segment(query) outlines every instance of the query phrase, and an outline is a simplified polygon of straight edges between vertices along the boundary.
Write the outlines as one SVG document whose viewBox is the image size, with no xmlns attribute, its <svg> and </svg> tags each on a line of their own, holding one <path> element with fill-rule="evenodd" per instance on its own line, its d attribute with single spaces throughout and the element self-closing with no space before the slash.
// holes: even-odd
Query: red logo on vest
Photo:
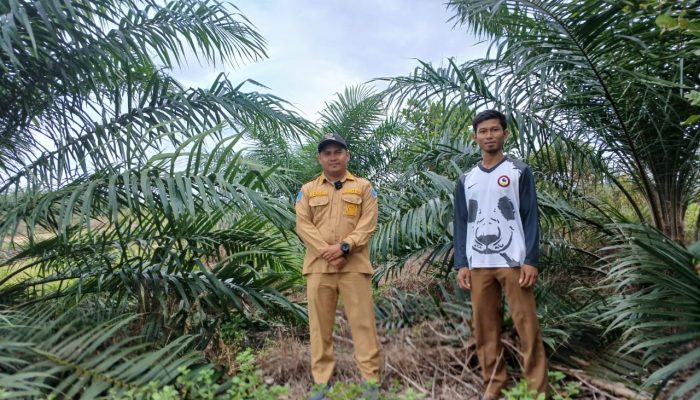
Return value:
<svg viewBox="0 0 700 400">
<path fill-rule="evenodd" d="M 508 176 L 504 175 L 503 175 L 498 178 L 498 185 L 502 187 L 506 187 L 509 186 L 510 182 L 510 178 Z"/>
</svg>

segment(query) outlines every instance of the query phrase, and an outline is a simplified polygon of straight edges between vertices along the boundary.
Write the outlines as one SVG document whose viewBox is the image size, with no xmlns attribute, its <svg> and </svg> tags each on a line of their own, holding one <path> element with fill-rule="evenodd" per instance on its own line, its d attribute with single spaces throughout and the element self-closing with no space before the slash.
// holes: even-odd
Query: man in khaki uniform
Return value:
<svg viewBox="0 0 700 400">
<path fill-rule="evenodd" d="M 311 365 L 314 382 L 325 388 L 331 377 L 335 364 L 333 352 L 333 331 L 338 295 L 342 296 L 354 343 L 355 359 L 365 381 L 377 381 L 379 372 L 379 349 L 372 298 L 371 277 L 373 270 L 370 262 L 368 243 L 376 227 L 378 210 L 376 193 L 366 179 L 356 177 L 346 170 L 350 155 L 345 140 L 337 134 L 326 134 L 318 145 L 318 160 L 323 170 L 322 174 L 303 186 L 296 199 L 296 231 L 307 247 L 302 272 L 306 276 L 311 349 Z M 311 398 L 324 399 L 322 391 Z"/>
</svg>

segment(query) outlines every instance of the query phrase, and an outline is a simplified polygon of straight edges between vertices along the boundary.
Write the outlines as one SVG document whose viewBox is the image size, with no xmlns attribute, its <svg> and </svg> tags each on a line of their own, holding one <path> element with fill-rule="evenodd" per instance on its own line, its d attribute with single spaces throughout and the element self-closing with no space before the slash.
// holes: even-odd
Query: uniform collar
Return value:
<svg viewBox="0 0 700 400">
<path fill-rule="evenodd" d="M 348 171 L 346 171 L 346 176 L 339 181 L 344 182 L 347 180 L 355 180 L 355 177 Z M 325 180 L 331 183 L 333 182 L 328 181 L 323 173 L 319 176 L 318 181 L 319 183 L 323 183 Z"/>
</svg>

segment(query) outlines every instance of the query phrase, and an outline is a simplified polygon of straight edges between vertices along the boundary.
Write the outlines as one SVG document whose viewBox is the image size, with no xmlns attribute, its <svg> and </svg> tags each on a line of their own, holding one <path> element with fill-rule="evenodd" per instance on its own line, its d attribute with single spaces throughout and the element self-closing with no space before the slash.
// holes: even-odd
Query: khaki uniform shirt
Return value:
<svg viewBox="0 0 700 400">
<path fill-rule="evenodd" d="M 296 204 L 296 231 L 305 244 L 307 249 L 303 266 L 303 274 L 318 273 L 357 272 L 371 274 L 373 270 L 370 260 L 368 243 L 376 227 L 378 210 L 376 193 L 367 179 L 356 177 L 348 172 L 342 180 L 343 187 L 337 190 L 323 175 L 305 184 L 297 195 Z M 342 240 L 350 244 L 350 252 L 347 256 L 347 263 L 340 271 L 331 265 L 320 256 L 328 246 L 340 243 Z"/>
</svg>

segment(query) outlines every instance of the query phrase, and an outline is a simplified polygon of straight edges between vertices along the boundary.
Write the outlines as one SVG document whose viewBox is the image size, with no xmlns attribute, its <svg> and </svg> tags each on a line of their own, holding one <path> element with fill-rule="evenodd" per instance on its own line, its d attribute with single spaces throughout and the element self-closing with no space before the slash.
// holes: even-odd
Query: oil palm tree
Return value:
<svg viewBox="0 0 700 400">
<path fill-rule="evenodd" d="M 643 350 L 645 365 L 655 367 L 645 383 L 647 387 L 656 387 L 656 394 L 662 393 L 670 381 L 674 380 L 679 383 L 672 386 L 672 397 L 700 399 L 700 372 L 698 363 L 700 348 L 697 344 L 700 339 L 700 277 L 695 269 L 698 258 L 687 248 L 669 239 L 658 230 L 647 226 L 632 224 L 622 225 L 624 233 L 607 250 L 614 254 L 606 260 L 610 263 L 610 273 L 605 282 L 617 295 L 610 298 L 610 308 L 597 318 L 608 326 L 608 330 L 622 329 L 624 341 L 622 350 L 627 353 Z"/>
<path fill-rule="evenodd" d="M 246 319 L 265 315 L 304 319 L 303 310 L 283 295 L 298 279 L 298 247 L 287 232 L 294 222 L 289 206 L 268 192 L 268 184 L 277 169 L 248 158 L 238 144 L 242 136 L 300 138 L 307 134 L 308 123 L 286 108 L 286 103 L 275 96 L 249 91 L 250 83 L 235 84 L 222 74 L 206 89 L 186 89 L 167 73 L 193 57 L 210 64 L 235 65 L 265 57 L 264 40 L 235 6 L 213 0 L 135 1 L 11 1 L 0 3 L 0 23 L 3 33 L 0 48 L 0 226 L 3 254 L 0 264 L 1 323 L 12 324 L 10 317 L 31 304 L 47 312 L 47 324 L 57 327 L 56 343 L 67 340 L 65 310 L 88 303 L 95 314 L 118 315 L 140 314 L 138 319 L 112 323 L 108 326 L 135 331 L 152 345 L 185 351 L 206 341 L 221 317 L 235 313 Z M 77 364 L 95 367 L 96 386 L 59 386 L 88 372 L 81 365 L 40 379 L 33 372 L 23 373 L 21 368 L 31 357 L 3 368 L 3 383 L 14 382 L 16 387 L 64 396 L 93 396 L 119 384 L 99 376 L 116 377 L 94 354 L 81 354 Z M 68 330 L 83 328 L 72 338 L 94 342 L 93 351 L 111 345 L 111 328 L 96 327 L 88 317 Z M 132 347 L 126 345 L 110 354 L 132 360 L 142 368 L 157 370 L 166 362 L 161 356 L 137 358 Z M 165 344 L 184 332 L 194 333 L 198 339 Z M 39 351 L 33 348 L 12 353 L 14 358 Z"/>
<path fill-rule="evenodd" d="M 519 145 L 524 158 L 559 141 L 573 142 L 586 149 L 583 156 L 594 155 L 606 162 L 595 163 L 601 173 L 620 190 L 635 210 L 639 221 L 648 221 L 676 240 L 684 240 L 683 222 L 688 205 L 698 197 L 698 154 L 700 135 L 697 123 L 683 123 L 699 110 L 683 97 L 697 85 L 698 65 L 692 54 L 694 41 L 692 34 L 662 34 L 656 22 L 656 13 L 623 2 L 499 1 L 448 1 L 457 25 L 467 25 L 474 33 L 492 39 L 489 58 L 460 65 L 453 62 L 446 68 L 438 70 L 426 64 L 409 77 L 394 79 L 390 91 L 397 100 L 411 98 L 415 100 L 445 98 L 448 103 L 499 107 L 509 112 L 515 122 L 513 128 L 525 135 Z M 686 1 L 674 3 L 672 13 L 697 14 L 697 2 Z M 635 199 L 626 185 L 619 183 L 624 176 L 643 197 L 643 203 Z"/>
<path fill-rule="evenodd" d="M 644 241 L 656 241 L 652 248 L 664 249 L 685 241 L 684 219 L 689 204 L 697 201 L 700 142 L 700 126 L 690 117 L 699 111 L 685 96 L 698 86 L 697 39 L 687 30 L 664 31 L 664 21 L 697 20 L 698 1 L 663 2 L 663 18 L 659 19 L 659 9 L 648 4 L 620 1 L 476 0 L 451 0 L 447 2 L 456 25 L 462 25 L 491 41 L 488 58 L 460 64 L 452 59 L 444 69 L 423 63 L 409 76 L 389 79 L 391 84 L 386 93 L 394 104 L 442 102 L 448 109 L 494 107 L 502 109 L 511 117 L 511 131 L 514 137 L 512 152 L 532 163 L 540 181 L 548 189 L 540 199 L 540 207 L 559 214 L 553 224 L 568 224 L 568 239 L 581 234 L 580 228 L 591 227 L 600 235 L 587 251 L 597 252 L 609 241 L 634 243 L 639 229 L 627 229 L 623 223 L 650 223 L 664 233 L 645 236 Z M 622 335 L 621 348 L 636 351 L 658 369 L 662 358 L 668 365 L 649 377 L 648 386 L 691 366 L 684 357 L 669 362 L 664 356 L 666 343 L 692 345 L 696 337 L 686 322 L 694 317 L 694 292 L 677 293 L 668 288 L 682 285 L 688 280 L 673 265 L 688 266 L 682 251 L 674 252 L 675 264 L 663 257 L 654 259 L 655 265 L 665 265 L 668 281 L 663 284 L 639 278 L 648 289 L 635 294 L 619 294 L 612 299 L 616 307 L 599 321 L 608 325 L 620 314 L 647 313 L 628 324 L 615 323 L 614 327 L 627 329 L 628 335 Z M 595 269 L 627 292 L 640 288 L 626 279 L 627 271 L 639 277 L 649 256 L 628 257 L 623 253 L 610 255 L 604 268 Z M 654 299 L 674 298 L 679 317 L 663 323 L 663 317 L 648 311 L 656 304 Z M 663 328 L 658 335 L 674 334 L 665 342 L 641 339 L 641 324 Z M 698 381 L 695 376 L 680 388 L 684 394 L 694 389 Z M 619 210 L 618 198 L 624 199 L 631 214 Z M 607 341 L 620 335 L 620 329 L 611 329 Z M 594 306 L 606 311 L 611 303 L 599 303 Z"/>
</svg>

